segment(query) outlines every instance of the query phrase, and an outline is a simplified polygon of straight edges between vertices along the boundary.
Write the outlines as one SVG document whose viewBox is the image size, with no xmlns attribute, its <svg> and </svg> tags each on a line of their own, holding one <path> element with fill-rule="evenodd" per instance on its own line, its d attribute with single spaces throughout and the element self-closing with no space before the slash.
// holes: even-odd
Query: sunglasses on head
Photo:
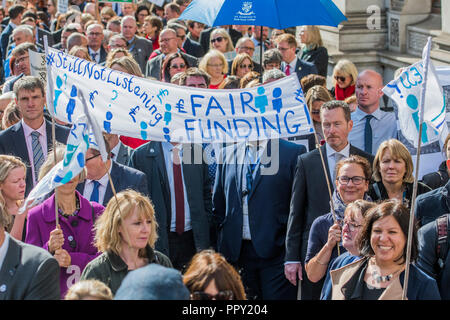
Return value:
<svg viewBox="0 0 450 320">
<path fill-rule="evenodd" d="M 345 82 L 346 78 L 347 77 L 339 76 L 335 76 L 334 78 L 338 81 Z"/>
<path fill-rule="evenodd" d="M 222 42 L 224 38 L 222 37 L 218 37 L 214 39 L 211 39 L 211 43 L 215 43 L 217 41 L 218 42 Z"/>
<path fill-rule="evenodd" d="M 230 290 L 226 290 L 224 291 L 220 291 L 215 295 L 211 295 L 207 293 L 200 291 L 196 291 L 191 294 L 191 300 L 214 300 L 212 299 L 219 300 L 232 300 L 233 298 L 233 292 Z"/>
</svg>

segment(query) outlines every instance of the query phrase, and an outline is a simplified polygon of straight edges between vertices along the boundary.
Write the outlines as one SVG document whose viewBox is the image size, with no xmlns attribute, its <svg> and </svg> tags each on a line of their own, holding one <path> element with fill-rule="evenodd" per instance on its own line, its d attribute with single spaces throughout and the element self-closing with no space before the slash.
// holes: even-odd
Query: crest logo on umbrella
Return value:
<svg viewBox="0 0 450 320">
<path fill-rule="evenodd" d="M 246 1 L 245 3 L 244 1 L 241 10 L 242 11 L 238 11 L 239 14 L 244 15 L 250 15 L 254 14 L 254 12 L 250 10 L 252 10 L 253 3 L 250 1 Z"/>
</svg>

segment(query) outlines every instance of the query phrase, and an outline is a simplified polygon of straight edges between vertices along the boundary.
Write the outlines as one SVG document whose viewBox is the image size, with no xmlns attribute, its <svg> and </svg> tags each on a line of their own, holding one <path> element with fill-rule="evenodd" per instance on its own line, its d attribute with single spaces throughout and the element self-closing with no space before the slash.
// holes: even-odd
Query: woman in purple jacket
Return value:
<svg viewBox="0 0 450 320">
<path fill-rule="evenodd" d="M 78 281 L 86 265 L 100 254 L 93 244 L 94 232 L 93 227 L 95 220 L 104 210 L 103 206 L 93 202 L 91 203 L 80 194 L 76 189 L 77 184 L 84 179 L 85 174 L 83 170 L 80 175 L 75 177 L 66 184 L 56 188 L 56 192 L 59 220 L 59 225 L 56 225 L 55 210 L 55 194 L 39 205 L 28 211 L 27 230 L 25 242 L 41 247 L 49 251 L 57 260 L 60 266 L 60 280 L 61 298 L 63 299 L 69 287 Z M 40 180 L 46 175 L 54 165 L 54 156 L 52 150 L 40 169 L 39 176 Z M 59 145 L 56 150 L 57 161 L 63 160 L 65 148 Z"/>
</svg>

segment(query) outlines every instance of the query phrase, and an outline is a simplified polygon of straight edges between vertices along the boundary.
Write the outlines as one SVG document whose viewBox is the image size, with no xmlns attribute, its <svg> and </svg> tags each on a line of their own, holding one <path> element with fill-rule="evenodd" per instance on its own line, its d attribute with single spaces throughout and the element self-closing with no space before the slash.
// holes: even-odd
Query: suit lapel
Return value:
<svg viewBox="0 0 450 320">
<path fill-rule="evenodd" d="M 111 183 L 112 182 L 114 184 L 114 188 L 116 192 L 120 192 L 117 187 L 119 183 L 122 179 L 121 174 L 122 173 L 118 166 L 113 159 L 112 161 L 111 159 L 111 166 L 112 166 L 110 175 L 111 177 L 111 182 L 110 182 L 108 178 L 108 182 L 103 200 L 103 206 L 107 207 L 106 206 L 108 202 L 113 196 L 113 192 L 112 190 Z"/>
<path fill-rule="evenodd" d="M 261 157 L 260 157 L 256 167 L 255 168 L 256 171 L 255 174 L 253 181 L 252 187 L 250 191 L 249 198 L 251 198 L 253 196 L 254 192 L 259 184 L 261 180 L 261 158 L 262 160 L 264 154 L 268 155 L 267 156 L 267 158 L 269 158 L 271 154 L 271 144 L 272 140 L 269 140 L 267 143 L 266 149 Z M 270 164 L 266 164 L 264 165 L 270 166 Z"/>
<path fill-rule="evenodd" d="M 171 203 L 169 183 L 166 168 L 164 155 L 161 142 L 156 142 L 153 148 L 150 149 L 151 154 L 150 156 L 154 157 L 156 162 L 157 168 L 159 172 L 159 174 L 162 179 L 162 183 L 163 189 L 162 189 L 165 202 L 166 202 L 166 207 L 169 213 L 171 212 Z M 153 153 L 151 150 L 153 149 Z"/>
<path fill-rule="evenodd" d="M 329 184 L 330 182 L 331 192 L 335 191 L 334 190 L 334 185 L 332 182 L 332 178 L 330 174 L 330 171 L 328 162 L 327 151 L 325 145 L 324 143 L 324 145 L 320 147 L 324 160 L 326 171 L 328 178 Z M 321 161 L 320 158 L 320 154 L 318 154 L 319 156 L 319 161 Z"/>
<path fill-rule="evenodd" d="M 236 169 L 235 176 L 236 186 L 239 196 L 238 198 L 240 202 L 240 205 L 242 205 L 242 181 L 244 174 L 244 170 L 245 148 L 245 142 L 242 142 L 237 144 L 235 150 L 234 148 L 235 156 L 231 157 L 232 161 L 237 161 L 234 165 L 235 171 Z"/>
<path fill-rule="evenodd" d="M 11 295 L 8 295 L 10 288 L 16 269 L 20 262 L 20 248 L 18 244 L 14 240 L 10 235 L 9 239 L 9 243 L 7 253 L 0 272 L 0 300 L 6 300 Z"/>
</svg>

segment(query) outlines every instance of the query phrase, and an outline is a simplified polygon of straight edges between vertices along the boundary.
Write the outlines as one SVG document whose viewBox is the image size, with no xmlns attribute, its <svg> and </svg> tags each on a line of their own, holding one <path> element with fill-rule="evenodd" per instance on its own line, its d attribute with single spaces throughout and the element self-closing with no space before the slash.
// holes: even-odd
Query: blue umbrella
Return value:
<svg viewBox="0 0 450 320">
<path fill-rule="evenodd" d="M 341 22 L 347 19 L 331 0 L 223 0 L 193 0 L 178 19 L 187 20 L 192 20 L 203 23 L 209 26 L 234 25 L 248 25 L 265 26 L 280 29 L 284 29 L 290 27 L 305 25 L 319 25 L 336 26 Z"/>
</svg>

